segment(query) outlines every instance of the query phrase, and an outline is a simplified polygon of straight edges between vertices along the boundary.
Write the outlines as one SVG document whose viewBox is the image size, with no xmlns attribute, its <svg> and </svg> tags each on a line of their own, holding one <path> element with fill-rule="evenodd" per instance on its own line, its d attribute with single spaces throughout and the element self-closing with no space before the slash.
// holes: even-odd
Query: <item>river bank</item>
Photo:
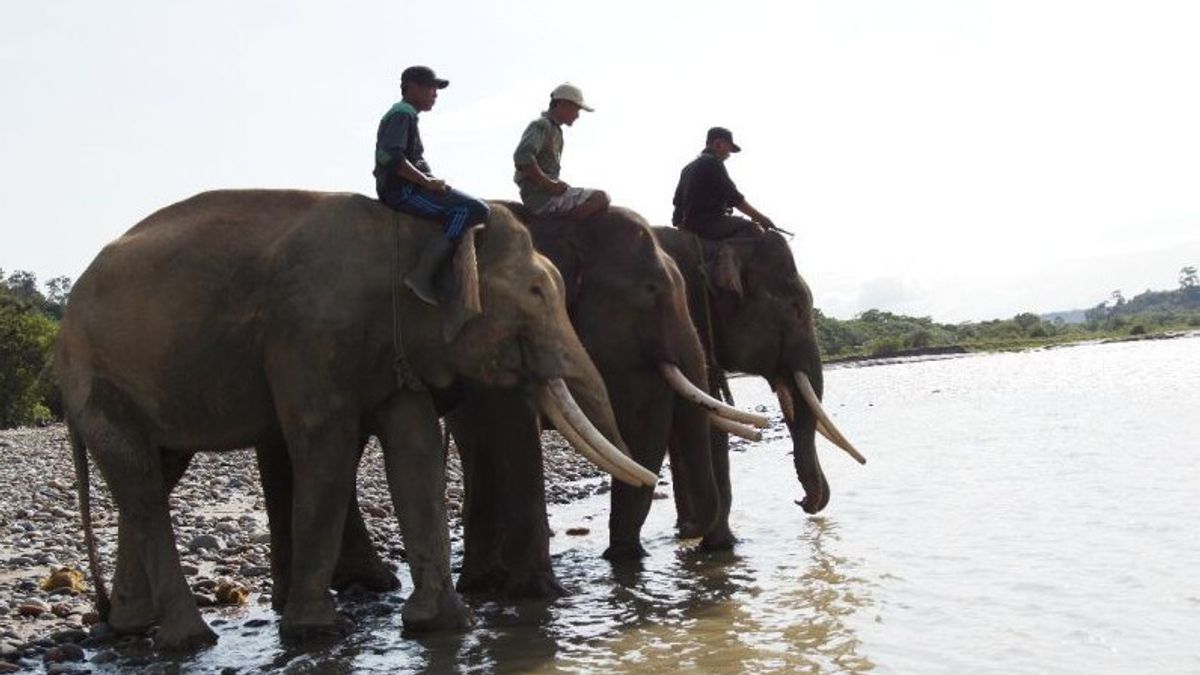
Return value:
<svg viewBox="0 0 1200 675">
<path fill-rule="evenodd" d="M 45 666 L 50 673 L 75 672 L 85 667 L 84 658 L 97 664 L 117 658 L 113 648 L 139 647 L 145 638 L 122 638 L 118 643 L 93 612 L 71 455 L 65 425 L 58 424 L 43 428 L 20 428 L 0 432 L 0 673 Z M 253 451 L 198 454 L 170 498 L 172 518 L 183 567 L 207 621 L 220 625 L 232 608 L 269 606 L 270 591 L 269 544 L 264 503 Z M 377 442 L 372 441 L 364 454 L 358 477 L 358 492 L 362 513 L 378 551 L 391 565 L 401 564 L 403 553 Z M 605 482 L 583 480 L 599 476 L 598 470 L 567 448 L 553 433 L 544 450 L 547 497 L 551 503 L 564 503 L 605 489 Z M 111 581 L 116 552 L 116 512 L 107 489 L 93 463 L 91 480 L 94 523 L 105 579 Z M 461 539 L 462 473 L 456 450 L 452 448 L 448 455 L 446 498 L 454 548 Z M 82 581 L 65 574 L 47 585 L 52 573 L 62 568 L 84 572 Z M 275 630 L 260 624 L 250 629 Z"/>
</svg>

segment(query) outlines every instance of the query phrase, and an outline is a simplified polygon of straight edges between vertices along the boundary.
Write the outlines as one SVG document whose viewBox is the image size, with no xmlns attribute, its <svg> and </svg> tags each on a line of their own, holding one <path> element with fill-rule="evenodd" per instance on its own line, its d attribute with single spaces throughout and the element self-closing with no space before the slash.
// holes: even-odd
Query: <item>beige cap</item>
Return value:
<svg viewBox="0 0 1200 675">
<path fill-rule="evenodd" d="M 551 93 L 550 97 L 552 101 L 557 100 L 564 100 L 572 102 L 578 105 L 584 110 L 594 113 L 594 109 L 585 103 L 581 89 L 576 86 L 569 83 L 563 83 L 555 88 Z"/>
</svg>

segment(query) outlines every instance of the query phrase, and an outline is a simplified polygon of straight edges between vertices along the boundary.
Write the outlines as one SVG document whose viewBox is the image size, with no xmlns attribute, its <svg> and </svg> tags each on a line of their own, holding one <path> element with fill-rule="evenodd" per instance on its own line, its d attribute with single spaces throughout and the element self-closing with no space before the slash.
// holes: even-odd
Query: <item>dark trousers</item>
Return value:
<svg viewBox="0 0 1200 675">
<path fill-rule="evenodd" d="M 725 215 L 702 218 L 694 218 L 683 223 L 682 229 L 692 232 L 705 239 L 716 240 L 739 237 L 756 238 L 762 236 L 764 230 L 758 225 L 747 219 L 731 215 Z"/>
<path fill-rule="evenodd" d="M 379 190 L 379 200 L 396 210 L 436 220 L 442 225 L 447 240 L 457 240 L 468 227 L 487 221 L 490 208 L 481 200 L 453 189 L 442 192 L 436 192 L 425 190 L 412 183 L 405 183 L 398 186 L 389 186 Z"/>
</svg>

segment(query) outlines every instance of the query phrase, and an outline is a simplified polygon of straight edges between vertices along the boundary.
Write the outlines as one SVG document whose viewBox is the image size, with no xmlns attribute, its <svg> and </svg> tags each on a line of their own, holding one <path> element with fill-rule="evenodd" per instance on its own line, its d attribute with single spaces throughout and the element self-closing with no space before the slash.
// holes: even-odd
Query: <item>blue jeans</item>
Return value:
<svg viewBox="0 0 1200 675">
<path fill-rule="evenodd" d="M 457 240 L 467 228 L 486 221 L 489 213 L 489 207 L 479 199 L 453 189 L 442 192 L 434 192 L 423 189 L 412 183 L 407 183 L 397 186 L 390 186 L 380 191 L 379 197 L 382 202 L 396 210 L 436 220 L 442 225 L 446 239 Z"/>
</svg>

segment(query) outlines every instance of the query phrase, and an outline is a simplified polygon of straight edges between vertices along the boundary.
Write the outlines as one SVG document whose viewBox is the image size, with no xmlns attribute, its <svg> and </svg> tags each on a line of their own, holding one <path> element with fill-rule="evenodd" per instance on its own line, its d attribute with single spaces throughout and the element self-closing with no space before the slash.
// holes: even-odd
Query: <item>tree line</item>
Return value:
<svg viewBox="0 0 1200 675">
<path fill-rule="evenodd" d="M 1060 319 L 1048 320 L 1032 313 L 1021 313 L 1011 318 L 953 324 L 936 323 L 929 317 L 911 317 L 875 309 L 868 310 L 849 320 L 837 320 L 815 310 L 816 328 L 823 355 L 830 360 L 901 355 L 940 349 L 983 350 L 1011 349 L 1121 335 L 1134 335 L 1200 328 L 1200 282 L 1195 265 L 1180 269 L 1179 288 L 1168 291 L 1146 291 L 1128 300 L 1119 290 L 1085 313 L 1084 323 L 1068 323 Z M 39 285 L 34 274 L 20 270 L 7 275 L 0 269 L 0 428 L 46 423 L 61 418 L 61 398 L 52 373 L 53 343 L 71 290 L 71 280 L 63 275 Z"/>
<path fill-rule="evenodd" d="M 1083 323 L 1069 323 L 1059 319 L 1046 319 L 1034 313 L 1020 313 L 1011 318 L 953 324 L 937 323 L 929 317 L 911 317 L 874 309 L 865 311 L 849 321 L 827 317 L 816 309 L 816 327 L 823 355 L 832 360 L 860 357 L 882 357 L 917 353 L 937 349 L 975 351 L 1017 349 L 1046 344 L 1128 335 L 1139 335 L 1200 328 L 1200 280 L 1195 266 L 1186 266 L 1180 270 L 1178 289 L 1164 291 L 1148 290 L 1127 300 L 1119 290 L 1113 292 L 1109 299 L 1086 311 Z"/>
</svg>

